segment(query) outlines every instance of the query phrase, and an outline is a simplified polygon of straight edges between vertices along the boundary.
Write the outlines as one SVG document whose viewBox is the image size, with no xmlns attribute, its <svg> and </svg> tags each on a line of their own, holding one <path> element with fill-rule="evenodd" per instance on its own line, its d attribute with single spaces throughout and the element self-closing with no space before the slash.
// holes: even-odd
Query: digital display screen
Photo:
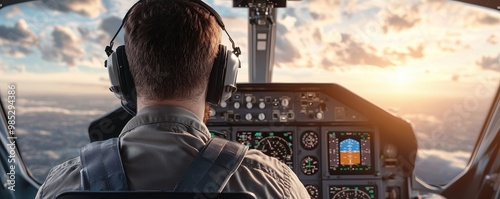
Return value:
<svg viewBox="0 0 500 199">
<path fill-rule="evenodd" d="M 332 175 L 367 175 L 375 173 L 373 164 L 374 160 L 373 147 L 373 140 L 370 132 L 347 132 L 333 131 L 328 133 L 328 147 L 329 173 Z"/>
<path fill-rule="evenodd" d="M 330 186 L 329 189 L 329 194 L 331 199 L 378 199 L 377 192 L 377 187 L 373 185 L 351 185 L 345 186 L 339 185 L 337 186 Z"/>
<path fill-rule="evenodd" d="M 272 157 L 276 158 L 293 169 L 293 134 L 291 131 L 279 132 L 253 131 L 238 131 L 236 134 L 236 141 L 246 145 L 247 146 L 252 149 L 256 149 L 261 151 L 265 154 Z"/>
</svg>

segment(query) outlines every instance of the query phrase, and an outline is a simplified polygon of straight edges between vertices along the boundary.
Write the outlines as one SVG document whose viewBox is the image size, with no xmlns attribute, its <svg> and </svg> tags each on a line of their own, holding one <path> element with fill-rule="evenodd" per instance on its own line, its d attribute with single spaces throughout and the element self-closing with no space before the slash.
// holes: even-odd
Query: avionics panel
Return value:
<svg viewBox="0 0 500 199">
<path fill-rule="evenodd" d="M 260 151 L 269 156 L 276 158 L 293 169 L 293 139 L 294 135 L 292 131 L 237 131 L 235 138 L 236 141 L 248 146 L 251 149 L 256 149 Z"/>
<path fill-rule="evenodd" d="M 374 145 L 371 132 L 361 131 L 363 132 L 353 131 L 331 131 L 327 133 L 328 151 L 328 170 L 330 175 L 365 175 L 374 174 L 374 168 L 373 164 L 374 160 L 373 153 L 374 149 Z"/>
</svg>

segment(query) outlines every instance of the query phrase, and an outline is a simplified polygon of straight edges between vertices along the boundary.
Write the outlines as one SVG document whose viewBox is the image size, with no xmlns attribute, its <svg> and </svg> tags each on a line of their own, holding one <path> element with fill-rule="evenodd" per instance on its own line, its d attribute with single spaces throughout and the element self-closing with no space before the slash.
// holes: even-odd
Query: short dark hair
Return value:
<svg viewBox="0 0 500 199">
<path fill-rule="evenodd" d="M 186 0 L 143 0 L 135 6 L 124 23 L 126 51 L 131 73 L 134 80 L 138 95 L 148 101 L 169 100 L 173 99 L 188 100 L 201 94 L 206 89 L 213 62 L 218 52 L 218 48 L 221 38 L 221 29 L 212 15 L 205 9 L 196 3 Z"/>
</svg>

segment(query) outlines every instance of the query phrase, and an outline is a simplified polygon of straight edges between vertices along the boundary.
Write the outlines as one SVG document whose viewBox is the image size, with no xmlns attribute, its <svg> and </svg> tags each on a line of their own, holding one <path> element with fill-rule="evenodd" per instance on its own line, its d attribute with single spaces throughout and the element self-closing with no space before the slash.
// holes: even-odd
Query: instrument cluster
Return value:
<svg viewBox="0 0 500 199">
<path fill-rule="evenodd" d="M 349 92 L 340 96 L 346 89 L 332 85 L 290 85 L 262 86 L 250 85 L 238 85 L 239 91 L 235 93 L 231 99 L 212 109 L 207 125 L 211 131 L 220 132 L 230 139 L 246 145 L 251 149 L 259 150 L 267 155 L 275 158 L 287 165 L 294 171 L 302 182 L 312 198 L 348 199 L 366 199 L 405 198 L 408 194 L 409 173 L 413 170 L 413 165 L 403 158 L 406 154 L 400 154 L 406 152 L 405 147 L 396 142 L 399 136 L 414 139 L 412 130 L 403 128 L 405 123 L 390 125 L 388 121 L 398 119 L 367 102 L 361 103 L 346 98 L 362 99 Z M 394 132 L 401 133 L 393 138 Z"/>
</svg>

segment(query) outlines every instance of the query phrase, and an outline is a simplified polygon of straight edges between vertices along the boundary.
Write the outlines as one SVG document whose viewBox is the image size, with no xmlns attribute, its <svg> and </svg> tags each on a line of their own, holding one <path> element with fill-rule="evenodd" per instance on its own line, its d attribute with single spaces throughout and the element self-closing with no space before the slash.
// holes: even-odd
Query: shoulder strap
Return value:
<svg viewBox="0 0 500 199">
<path fill-rule="evenodd" d="M 80 153 L 82 168 L 80 171 L 81 181 L 81 189 L 91 191 L 125 191 L 129 189 L 124 169 L 121 160 L 119 147 L 120 147 L 118 138 L 113 138 L 103 141 L 93 142 L 83 147 Z"/>
<path fill-rule="evenodd" d="M 174 192 L 221 192 L 230 178 L 241 164 L 249 147 L 236 142 L 232 142 L 221 138 L 215 137 L 209 141 L 209 143 L 202 148 L 180 180 L 175 187 Z"/>
</svg>

